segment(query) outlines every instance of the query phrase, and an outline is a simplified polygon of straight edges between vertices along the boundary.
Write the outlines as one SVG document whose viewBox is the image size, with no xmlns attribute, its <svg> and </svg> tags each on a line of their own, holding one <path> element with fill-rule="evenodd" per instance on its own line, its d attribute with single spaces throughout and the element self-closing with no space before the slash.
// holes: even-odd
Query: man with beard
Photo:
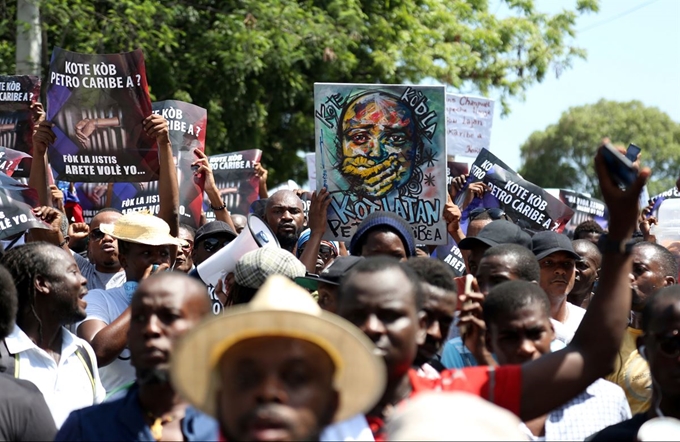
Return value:
<svg viewBox="0 0 680 442">
<path fill-rule="evenodd" d="M 276 236 L 282 248 L 292 253 L 295 249 L 299 236 L 303 229 L 305 218 L 302 201 L 293 191 L 287 190 L 279 190 L 269 197 L 265 209 L 265 221 Z"/>
<path fill-rule="evenodd" d="M 581 307 L 585 309 L 589 304 L 597 282 L 599 278 L 599 272 L 602 258 L 597 246 L 590 241 L 585 239 L 580 239 L 572 242 L 574 250 L 582 259 L 576 262 L 576 270 L 575 283 L 573 288 L 567 297 L 567 301 L 574 305 Z"/>
<path fill-rule="evenodd" d="M 17 378 L 32 381 L 43 394 L 58 429 L 71 411 L 101 402 L 106 395 L 100 381 L 94 352 L 88 343 L 69 332 L 64 326 L 86 318 L 85 303 L 82 298 L 87 294 L 86 282 L 71 254 L 48 243 L 34 242 L 8 251 L 2 258 L 2 264 L 6 266 L 13 278 L 17 288 L 19 303 L 15 328 L 0 346 L 1 358 L 13 364 L 6 370 Z"/>
<path fill-rule="evenodd" d="M 178 396 L 169 380 L 169 362 L 176 340 L 186 332 L 198 324 L 210 311 L 210 303 L 204 286 L 193 278 L 177 273 L 163 273 L 149 278 L 140 283 L 131 303 L 131 320 L 128 337 L 132 363 L 136 372 L 136 381 L 120 399 L 73 412 L 57 435 L 56 440 L 83 441 L 115 440 L 122 441 L 157 440 L 177 440 L 197 441 L 216 440 L 218 433 L 216 421 L 194 409 Z"/>
<path fill-rule="evenodd" d="M 230 308 L 222 316 L 198 325 L 179 341 L 173 356 L 171 372 L 173 383 L 182 396 L 199 409 L 219 419 L 223 439 L 231 442 L 249 440 L 320 440 L 322 430 L 334 421 L 340 423 L 325 440 L 368 440 L 365 438 L 345 439 L 339 426 L 354 421 L 369 432 L 362 414 L 372 407 L 380 396 L 385 385 L 385 368 L 380 358 L 375 355 L 372 344 L 361 331 L 345 320 L 322 310 L 308 293 L 283 276 L 275 275 L 269 278 L 250 303 Z"/>
<path fill-rule="evenodd" d="M 632 296 L 630 319 L 618 356 L 615 361 L 614 371 L 605 378 L 617 384 L 623 389 L 628 399 L 631 410 L 634 415 L 648 410 L 651 404 L 652 388 L 652 382 L 648 364 L 637 349 L 637 339 L 643 334 L 642 319 L 642 314 L 650 296 L 658 289 L 676 284 L 676 276 L 678 272 L 677 264 L 672 254 L 666 249 L 658 244 L 647 242 L 639 242 L 632 248 L 633 268 L 630 276 Z"/>
</svg>

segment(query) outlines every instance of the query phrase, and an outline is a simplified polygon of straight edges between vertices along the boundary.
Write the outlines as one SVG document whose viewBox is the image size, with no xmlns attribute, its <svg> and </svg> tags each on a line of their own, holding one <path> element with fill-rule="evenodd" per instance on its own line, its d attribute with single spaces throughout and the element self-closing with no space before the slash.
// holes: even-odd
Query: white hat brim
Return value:
<svg viewBox="0 0 680 442">
<path fill-rule="evenodd" d="M 318 316 L 300 312 L 281 310 L 253 310 L 244 305 L 231 308 L 221 316 L 207 320 L 183 336 L 175 346 L 171 363 L 171 377 L 176 390 L 187 400 L 203 412 L 216 418 L 216 393 L 214 389 L 215 351 L 221 350 L 221 355 L 231 346 L 245 339 L 268 336 L 281 336 L 294 337 L 313 342 L 340 359 L 342 367 L 336 367 L 335 386 L 340 395 L 339 406 L 333 421 L 342 421 L 361 413 L 367 413 L 382 397 L 386 383 L 386 368 L 383 360 L 374 353 L 375 346 L 358 328 L 339 316 L 326 312 Z"/>
<path fill-rule="evenodd" d="M 134 243 L 155 246 L 167 245 L 182 246 L 183 241 L 170 235 L 164 234 L 154 234 L 153 236 L 145 237 L 131 237 L 115 232 L 115 225 L 102 223 L 99 227 L 100 231 L 118 240 Z"/>
</svg>

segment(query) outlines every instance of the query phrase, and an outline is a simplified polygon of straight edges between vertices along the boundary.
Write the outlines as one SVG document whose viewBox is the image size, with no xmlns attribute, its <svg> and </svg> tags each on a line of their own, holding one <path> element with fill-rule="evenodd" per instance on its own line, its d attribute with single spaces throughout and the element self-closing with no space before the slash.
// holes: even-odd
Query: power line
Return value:
<svg viewBox="0 0 680 442">
<path fill-rule="evenodd" d="M 652 0 L 623 12 L 615 16 L 605 20 L 586 27 L 582 29 L 577 31 L 578 33 L 582 33 L 587 31 L 609 23 L 630 14 L 631 13 L 641 9 L 654 3 L 659 0 Z"/>
</svg>

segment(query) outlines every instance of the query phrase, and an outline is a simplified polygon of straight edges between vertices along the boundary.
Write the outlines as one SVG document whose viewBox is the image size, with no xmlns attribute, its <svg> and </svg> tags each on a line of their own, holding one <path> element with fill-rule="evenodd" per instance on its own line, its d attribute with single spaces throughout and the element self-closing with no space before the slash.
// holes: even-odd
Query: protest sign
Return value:
<svg viewBox="0 0 680 442">
<path fill-rule="evenodd" d="M 608 225 L 608 211 L 606 206 L 603 202 L 588 195 L 571 190 L 565 189 L 544 189 L 549 193 L 557 198 L 574 211 L 574 215 L 566 225 L 563 233 L 567 234 L 572 233 L 579 224 L 587 220 L 592 220 L 598 223 L 605 230 Z"/>
<path fill-rule="evenodd" d="M 523 179 L 488 150 L 483 148 L 471 168 L 470 174 L 466 183 L 467 188 L 470 183 L 482 181 L 487 184 L 490 189 L 482 199 L 475 197 L 468 207 L 463 210 L 461 223 L 466 225 L 471 211 L 479 207 L 487 208 L 500 207 L 505 211 L 506 215 L 522 228 L 535 231 L 550 230 L 561 232 L 574 214 L 573 210 L 558 199 L 540 187 Z M 457 199 L 456 204 L 460 205 L 463 193 Z"/>
<path fill-rule="evenodd" d="M 453 239 L 449 237 L 448 244 L 436 247 L 436 257 L 450 266 L 456 277 L 462 276 L 466 274 L 466 268 L 464 258 L 462 253 Z"/>
<path fill-rule="evenodd" d="M 203 198 L 203 190 L 204 180 L 195 180 L 191 165 L 197 158 L 193 150 L 204 151 L 207 110 L 189 103 L 173 100 L 153 103 L 153 113 L 160 114 L 168 120 L 170 138 L 177 171 L 180 201 L 179 212 L 180 216 L 179 221 L 195 228 L 199 227 Z M 160 207 L 158 182 L 152 181 L 141 183 L 113 183 L 110 204 L 106 200 L 107 183 L 80 183 L 76 186 L 79 198 L 85 202 L 81 204 L 86 219 L 91 218 L 96 211 L 106 206 L 121 210 L 123 214 L 135 211 L 145 211 L 157 215 Z"/>
<path fill-rule="evenodd" d="M 446 228 L 442 213 L 446 199 L 445 101 L 444 87 L 433 86 L 332 84 L 315 84 L 315 111 L 317 188 L 326 187 L 331 195 L 325 239 L 344 241 L 350 240 L 358 224 L 370 213 L 377 211 L 387 211 L 395 213 L 411 224 L 416 241 L 421 244 L 442 244 L 446 242 Z"/>
<path fill-rule="evenodd" d="M 466 95 L 446 93 L 446 127 L 447 151 L 449 155 L 477 156 L 483 147 L 489 149 L 494 111 L 494 100 Z"/>
<path fill-rule="evenodd" d="M 32 228 L 45 229 L 50 228 L 47 224 L 35 217 L 32 208 L 38 206 L 38 196 L 37 191 L 0 172 L 0 240 L 4 240 Z"/>
<path fill-rule="evenodd" d="M 255 171 L 254 165 L 261 160 L 262 150 L 255 149 L 210 156 L 209 159 L 216 184 L 221 194 L 223 203 L 232 214 L 248 215 L 251 204 L 259 198 L 259 184 L 260 180 Z M 215 215 L 207 199 L 204 203 L 204 209 L 208 221 L 215 220 Z"/>
<path fill-rule="evenodd" d="M 158 179 L 159 166 L 157 141 L 146 136 L 142 122 L 152 112 L 142 51 L 117 54 L 79 54 L 55 48 L 52 55 L 48 77 L 47 102 L 47 119 L 53 123 L 57 140 L 48 151 L 50 163 L 57 174 L 56 179 L 77 182 L 146 182 Z"/>
<path fill-rule="evenodd" d="M 41 78 L 34 76 L 0 76 L 0 147 L 8 153 L 1 160 L 20 157 L 19 163 L 11 167 L 4 167 L 0 169 L 9 175 L 13 174 L 18 177 L 27 177 L 30 172 L 30 160 L 32 153 L 32 141 L 34 122 L 31 107 L 39 99 Z"/>
<path fill-rule="evenodd" d="M 30 171 L 31 156 L 27 153 L 0 146 L 0 172 L 2 172 L 9 176 L 15 176 L 27 177 Z"/>
<path fill-rule="evenodd" d="M 308 175 L 309 189 L 312 192 L 316 190 L 316 153 L 307 153 L 305 156 L 307 168 Z"/>
</svg>

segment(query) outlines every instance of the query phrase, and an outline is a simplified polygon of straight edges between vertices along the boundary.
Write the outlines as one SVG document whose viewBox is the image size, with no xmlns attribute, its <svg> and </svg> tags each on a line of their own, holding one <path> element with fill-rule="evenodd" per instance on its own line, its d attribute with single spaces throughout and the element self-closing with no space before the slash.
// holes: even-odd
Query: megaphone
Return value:
<svg viewBox="0 0 680 442">
<path fill-rule="evenodd" d="M 190 272 L 189 275 L 196 277 L 203 281 L 209 287 L 215 287 L 218 281 L 225 278 L 227 274 L 233 271 L 238 260 L 246 253 L 261 247 L 280 247 L 278 240 L 265 221 L 254 214 L 249 214 L 247 220 L 247 225 L 236 238 Z"/>
</svg>

